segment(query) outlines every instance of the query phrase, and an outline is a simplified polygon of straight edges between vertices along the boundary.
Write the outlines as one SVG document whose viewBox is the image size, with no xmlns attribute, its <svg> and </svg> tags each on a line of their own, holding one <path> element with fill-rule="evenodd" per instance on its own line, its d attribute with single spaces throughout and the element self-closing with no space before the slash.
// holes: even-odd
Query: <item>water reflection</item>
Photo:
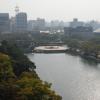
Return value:
<svg viewBox="0 0 100 100">
<path fill-rule="evenodd" d="M 35 55 L 29 54 L 28 57 L 33 61 L 34 61 L 37 67 L 37 71 L 40 76 L 43 80 L 47 81 L 53 84 L 52 86 L 57 92 L 63 96 L 63 100 L 100 100 L 100 64 L 98 64 L 94 62 L 87 60 L 84 59 L 79 57 L 79 56 L 70 55 L 62 53 L 63 54 L 33 54 Z"/>
<path fill-rule="evenodd" d="M 91 67 L 96 67 L 100 64 L 98 63 L 97 62 L 90 59 L 81 58 L 81 62 L 86 65 L 93 66 Z"/>
</svg>

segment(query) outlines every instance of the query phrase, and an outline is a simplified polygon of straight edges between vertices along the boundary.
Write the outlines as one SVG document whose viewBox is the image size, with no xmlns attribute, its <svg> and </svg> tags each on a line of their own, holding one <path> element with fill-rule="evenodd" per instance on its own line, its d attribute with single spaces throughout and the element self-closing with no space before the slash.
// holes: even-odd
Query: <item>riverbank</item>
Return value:
<svg viewBox="0 0 100 100">
<path fill-rule="evenodd" d="M 34 48 L 32 52 L 35 53 L 66 53 L 77 56 L 77 55 L 85 59 L 89 59 L 98 63 L 100 63 L 100 58 L 98 58 L 94 55 L 96 54 L 84 52 L 83 50 L 72 48 L 69 47 L 69 48 L 66 46 L 40 46 L 35 48 Z"/>
<path fill-rule="evenodd" d="M 61 51 L 55 50 L 46 50 L 48 51 L 44 50 L 40 50 L 36 51 L 33 51 L 33 53 L 66 53 L 66 51 L 64 50 L 59 50 Z"/>
<path fill-rule="evenodd" d="M 73 49 L 67 49 L 66 52 L 67 53 L 72 55 L 79 56 L 83 58 L 88 60 L 88 59 L 93 61 L 97 63 L 100 63 L 100 58 L 97 58 L 93 55 L 92 54 L 86 55 L 86 53 L 79 50 Z"/>
</svg>

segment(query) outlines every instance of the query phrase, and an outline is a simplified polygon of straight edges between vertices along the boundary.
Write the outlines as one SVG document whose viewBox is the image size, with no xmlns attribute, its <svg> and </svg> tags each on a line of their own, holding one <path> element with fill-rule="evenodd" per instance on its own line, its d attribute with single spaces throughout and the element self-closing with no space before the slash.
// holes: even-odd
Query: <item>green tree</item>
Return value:
<svg viewBox="0 0 100 100">
<path fill-rule="evenodd" d="M 61 100 L 61 96 L 57 95 L 55 92 L 50 89 L 51 88 L 51 84 L 47 83 L 48 82 L 44 82 L 41 80 L 36 78 L 33 73 L 25 72 L 20 76 L 20 78 L 16 83 L 20 88 L 19 95 L 23 95 L 23 96 L 27 97 L 28 100 Z"/>
<path fill-rule="evenodd" d="M 25 56 L 23 52 L 15 45 L 17 44 L 13 44 L 6 41 L 2 41 L 1 45 L 2 44 L 0 47 L 0 52 L 4 53 L 10 56 L 12 61 L 14 73 L 18 76 L 24 71 L 29 71 L 30 68 L 31 70 L 32 68 L 33 72 L 36 67 L 35 64 L 28 59 L 27 56 Z"/>
<path fill-rule="evenodd" d="M 0 53 L 0 80 L 6 80 L 11 77 L 12 77 L 16 76 L 14 75 L 11 63 L 11 60 L 8 55 L 7 55 Z"/>
</svg>

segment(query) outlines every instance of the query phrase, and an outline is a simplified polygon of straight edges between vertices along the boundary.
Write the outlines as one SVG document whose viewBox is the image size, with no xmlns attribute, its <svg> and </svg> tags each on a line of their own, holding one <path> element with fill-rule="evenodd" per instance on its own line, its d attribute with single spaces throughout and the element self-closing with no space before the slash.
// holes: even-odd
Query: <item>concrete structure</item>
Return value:
<svg viewBox="0 0 100 100">
<path fill-rule="evenodd" d="M 37 23 L 37 27 L 35 27 L 41 31 L 45 29 L 45 19 L 37 18 L 36 23 Z"/>
<path fill-rule="evenodd" d="M 16 31 L 19 32 L 26 32 L 27 30 L 27 14 L 22 12 L 21 12 L 17 14 L 16 13 L 15 23 Z"/>
<path fill-rule="evenodd" d="M 65 27 L 64 29 L 64 33 L 69 36 L 74 35 L 89 35 L 93 34 L 93 28 L 91 27 L 85 27 L 81 26 L 79 27 L 74 28 L 70 27 Z"/>
<path fill-rule="evenodd" d="M 33 31 L 33 20 L 29 20 L 27 25 L 29 25 L 27 27 L 28 31 Z"/>
<path fill-rule="evenodd" d="M 60 29 L 64 28 L 64 22 L 62 21 L 56 20 L 52 20 L 50 24 L 52 25 L 50 27 L 53 29 Z"/>
<path fill-rule="evenodd" d="M 91 27 L 83 27 L 82 26 L 74 28 L 70 27 L 66 27 L 64 28 L 66 32 L 93 32 L 93 28 Z"/>
<path fill-rule="evenodd" d="M 35 20 L 29 20 L 28 23 L 28 30 L 31 31 L 37 30 L 40 31 L 44 31 L 45 29 L 45 19 L 38 18 Z"/>
<path fill-rule="evenodd" d="M 28 31 L 38 30 L 37 29 L 38 25 L 37 27 L 37 21 L 35 20 L 29 20 L 28 23 Z"/>
<path fill-rule="evenodd" d="M 16 27 L 15 24 L 16 26 L 15 22 L 16 24 L 15 17 L 11 17 L 10 22 L 10 31 L 12 32 L 16 32 Z"/>
<path fill-rule="evenodd" d="M 94 31 L 99 29 L 100 27 L 100 23 L 97 21 L 93 21 L 95 20 L 88 22 L 84 25 L 86 26 L 90 26 L 94 28 L 93 29 Z"/>
<path fill-rule="evenodd" d="M 79 22 L 77 18 L 74 18 L 72 22 L 70 22 L 70 27 L 75 28 L 80 26 L 84 26 L 84 23 L 80 21 Z"/>
<path fill-rule="evenodd" d="M 10 31 L 10 27 L 9 14 L 7 13 L 0 13 L 0 32 L 9 32 Z"/>
<path fill-rule="evenodd" d="M 57 27 L 58 27 L 60 22 L 58 21 L 60 20 L 52 20 L 51 23 L 51 27 L 54 27 L 52 28 Z"/>
</svg>

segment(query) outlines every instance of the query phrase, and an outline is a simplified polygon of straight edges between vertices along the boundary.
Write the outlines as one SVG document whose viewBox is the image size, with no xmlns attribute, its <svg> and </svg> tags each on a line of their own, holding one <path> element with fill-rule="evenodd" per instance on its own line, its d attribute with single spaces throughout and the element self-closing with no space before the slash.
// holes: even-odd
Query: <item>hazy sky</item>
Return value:
<svg viewBox="0 0 100 100">
<path fill-rule="evenodd" d="M 36 19 L 38 17 L 45 18 L 47 20 L 59 19 L 60 20 L 69 21 L 73 19 L 74 18 L 79 18 L 81 20 L 86 20 L 84 21 L 95 19 L 95 20 L 99 20 L 100 22 L 100 0 L 0 0 L 0 12 L 9 12 L 11 16 L 15 14 L 14 9 L 14 8 L 17 4 L 20 8 L 20 11 L 27 12 L 28 16 L 28 19 Z"/>
</svg>

